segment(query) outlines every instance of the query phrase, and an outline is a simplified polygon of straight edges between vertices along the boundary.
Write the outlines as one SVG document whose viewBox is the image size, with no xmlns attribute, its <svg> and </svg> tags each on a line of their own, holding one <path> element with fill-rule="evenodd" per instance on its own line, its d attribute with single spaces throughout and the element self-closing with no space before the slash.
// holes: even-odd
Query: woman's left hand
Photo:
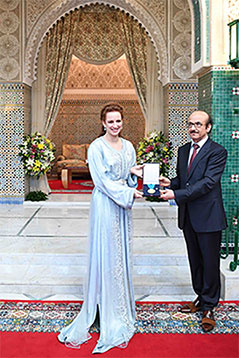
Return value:
<svg viewBox="0 0 239 358">
<path fill-rule="evenodd" d="M 144 166 L 144 164 L 140 165 L 137 165 L 131 168 L 131 174 L 133 174 L 137 176 L 138 177 L 142 178 L 143 171 L 142 170 Z"/>
</svg>

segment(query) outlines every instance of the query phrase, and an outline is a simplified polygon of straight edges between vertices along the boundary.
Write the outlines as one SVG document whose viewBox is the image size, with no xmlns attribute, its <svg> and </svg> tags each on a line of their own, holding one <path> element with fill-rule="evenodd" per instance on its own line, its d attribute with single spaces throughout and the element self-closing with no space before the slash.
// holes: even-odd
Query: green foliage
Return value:
<svg viewBox="0 0 239 358">
<path fill-rule="evenodd" d="M 25 200 L 28 201 L 46 201 L 48 198 L 47 194 L 46 194 L 41 191 L 32 191 L 31 193 L 30 191 L 28 195 L 27 195 Z"/>
<path fill-rule="evenodd" d="M 149 197 L 145 197 L 146 202 L 147 201 L 154 202 L 166 202 L 158 196 L 147 196 Z"/>
</svg>

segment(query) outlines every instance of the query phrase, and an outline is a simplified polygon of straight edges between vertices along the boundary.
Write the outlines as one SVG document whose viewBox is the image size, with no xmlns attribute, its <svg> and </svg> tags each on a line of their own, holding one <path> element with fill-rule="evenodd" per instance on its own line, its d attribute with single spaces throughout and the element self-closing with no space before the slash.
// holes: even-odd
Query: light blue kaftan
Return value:
<svg viewBox="0 0 239 358">
<path fill-rule="evenodd" d="M 90 243 L 87 286 L 83 305 L 79 314 L 73 322 L 62 330 L 58 338 L 61 342 L 65 342 L 67 346 L 78 348 L 84 342 L 91 338 L 88 332 L 95 319 L 98 304 L 100 319 L 100 337 L 93 353 L 102 353 L 115 346 L 119 346 L 129 341 L 134 334 L 135 310 L 131 272 L 131 263 L 130 252 L 132 224 L 131 211 L 134 199 L 134 192 L 137 185 L 137 178 L 130 174 L 130 170 L 135 164 L 136 160 L 134 148 L 130 142 L 122 138 L 122 148 L 119 152 L 111 146 L 103 137 L 99 137 L 91 144 L 88 151 L 88 157 L 90 172 L 95 186 L 92 196 L 90 215 L 90 228 L 89 237 Z"/>
</svg>

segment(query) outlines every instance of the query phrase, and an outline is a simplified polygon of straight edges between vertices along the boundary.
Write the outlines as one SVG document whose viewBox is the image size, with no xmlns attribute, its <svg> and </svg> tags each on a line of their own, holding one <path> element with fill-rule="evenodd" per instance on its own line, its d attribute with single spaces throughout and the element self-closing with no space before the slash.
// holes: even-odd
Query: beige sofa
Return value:
<svg viewBox="0 0 239 358">
<path fill-rule="evenodd" d="M 60 177 L 62 169 L 71 168 L 73 174 L 77 174 L 80 175 L 84 174 L 89 176 L 89 170 L 87 162 L 87 153 L 89 146 L 89 144 L 63 144 L 62 149 L 62 155 L 58 156 L 57 159 L 56 164 L 58 177 Z"/>
</svg>

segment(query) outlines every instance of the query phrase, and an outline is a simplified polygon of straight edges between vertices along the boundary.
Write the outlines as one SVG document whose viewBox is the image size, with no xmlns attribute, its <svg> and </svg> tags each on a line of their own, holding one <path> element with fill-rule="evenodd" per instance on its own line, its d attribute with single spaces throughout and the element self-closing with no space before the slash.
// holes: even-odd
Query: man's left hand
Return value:
<svg viewBox="0 0 239 358">
<path fill-rule="evenodd" d="M 170 189 L 166 189 L 164 190 L 160 190 L 161 196 L 159 197 L 166 201 L 167 200 L 175 199 L 174 191 Z"/>
</svg>

